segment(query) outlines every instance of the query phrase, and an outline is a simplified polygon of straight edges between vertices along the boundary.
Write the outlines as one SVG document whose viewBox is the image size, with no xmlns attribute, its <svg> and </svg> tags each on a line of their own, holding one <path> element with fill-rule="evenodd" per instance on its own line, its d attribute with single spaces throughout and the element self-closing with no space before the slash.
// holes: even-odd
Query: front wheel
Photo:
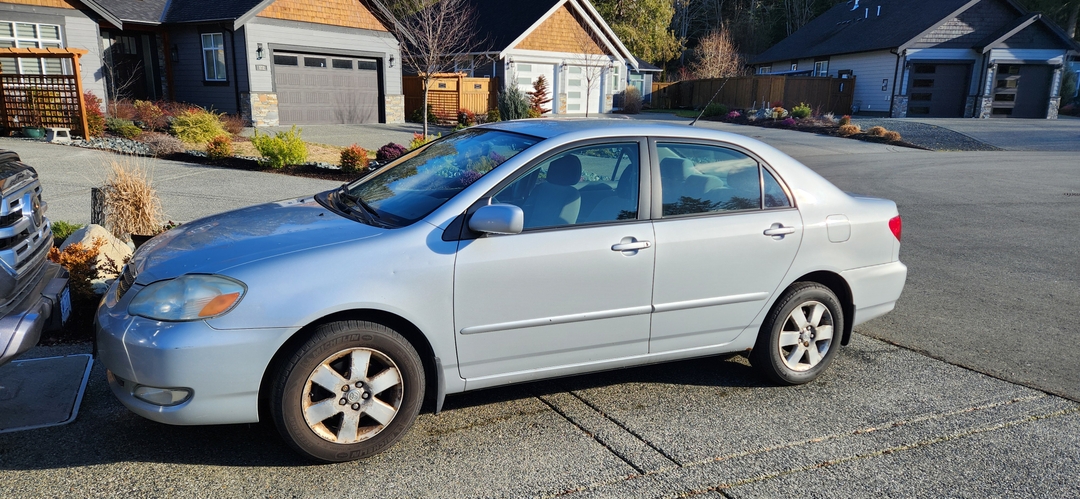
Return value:
<svg viewBox="0 0 1080 499">
<path fill-rule="evenodd" d="M 843 309 L 834 293 L 825 286 L 815 283 L 797 283 L 785 292 L 772 309 L 761 328 L 757 342 L 750 356 L 751 365 L 763 376 L 779 384 L 794 385 L 807 383 L 818 377 L 830 363 L 837 349 L 839 338 L 844 329 Z"/>
<path fill-rule="evenodd" d="M 320 461 L 339 462 L 365 458 L 383 451 L 400 439 L 416 418 L 423 399 L 425 380 L 421 361 L 415 350 L 403 336 L 385 326 L 366 322 L 348 321 L 323 325 L 278 369 L 272 394 L 271 407 L 276 426 L 287 443 L 299 453 Z"/>
</svg>

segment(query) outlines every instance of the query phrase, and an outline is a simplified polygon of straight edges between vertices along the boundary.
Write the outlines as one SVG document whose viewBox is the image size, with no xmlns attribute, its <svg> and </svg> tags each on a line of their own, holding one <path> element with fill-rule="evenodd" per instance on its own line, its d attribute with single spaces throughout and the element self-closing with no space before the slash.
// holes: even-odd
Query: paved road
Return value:
<svg viewBox="0 0 1080 499">
<path fill-rule="evenodd" d="M 985 119 L 945 118 L 922 119 L 908 118 L 897 120 L 920 122 L 943 127 L 969 136 L 1005 150 L 1020 151 L 1080 151 L 1080 118 L 1064 117 L 1055 120 L 1017 119 Z"/>
</svg>

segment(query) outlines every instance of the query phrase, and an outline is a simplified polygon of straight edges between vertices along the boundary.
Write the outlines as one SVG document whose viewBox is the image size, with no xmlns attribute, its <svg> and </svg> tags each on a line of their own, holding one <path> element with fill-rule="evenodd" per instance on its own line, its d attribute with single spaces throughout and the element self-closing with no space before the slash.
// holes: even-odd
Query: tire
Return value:
<svg viewBox="0 0 1080 499">
<path fill-rule="evenodd" d="M 398 441 L 415 421 L 424 397 L 425 377 L 422 363 L 416 351 L 406 339 L 390 328 L 370 322 L 346 321 L 322 325 L 279 367 L 274 378 L 270 406 L 275 425 L 285 441 L 297 452 L 317 461 L 340 462 L 366 458 L 383 451 Z M 357 363 L 366 364 L 363 373 L 353 372 Z"/>
<path fill-rule="evenodd" d="M 771 310 L 760 330 L 756 344 L 749 357 L 752 365 L 762 376 L 778 384 L 785 385 L 804 384 L 814 380 L 827 368 L 839 346 L 840 336 L 844 330 L 843 310 L 834 293 L 825 286 L 815 283 L 796 283 L 784 293 Z"/>
</svg>

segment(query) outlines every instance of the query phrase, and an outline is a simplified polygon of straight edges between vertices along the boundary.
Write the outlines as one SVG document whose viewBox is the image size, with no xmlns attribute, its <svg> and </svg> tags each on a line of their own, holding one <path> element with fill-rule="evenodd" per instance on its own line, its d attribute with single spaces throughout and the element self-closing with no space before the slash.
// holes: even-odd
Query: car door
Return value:
<svg viewBox="0 0 1080 499">
<path fill-rule="evenodd" d="M 491 195 L 491 202 L 518 205 L 525 214 L 525 228 L 520 234 L 490 235 L 460 242 L 456 261 L 454 310 L 460 375 L 470 381 L 516 375 L 648 353 L 653 269 L 652 225 L 648 220 L 648 205 L 639 198 L 643 163 L 647 163 L 646 141 L 635 139 L 575 146 L 555 153 L 523 168 L 517 177 Z"/>
<path fill-rule="evenodd" d="M 735 339 L 756 317 L 780 284 L 797 252 L 801 241 L 803 224 L 786 191 L 772 172 L 747 153 L 736 148 L 710 143 L 658 141 L 652 143 L 657 165 L 654 169 L 662 181 L 652 190 L 660 200 L 659 217 L 653 217 L 656 246 L 656 263 L 653 292 L 654 308 L 650 352 L 656 353 L 721 345 Z"/>
</svg>

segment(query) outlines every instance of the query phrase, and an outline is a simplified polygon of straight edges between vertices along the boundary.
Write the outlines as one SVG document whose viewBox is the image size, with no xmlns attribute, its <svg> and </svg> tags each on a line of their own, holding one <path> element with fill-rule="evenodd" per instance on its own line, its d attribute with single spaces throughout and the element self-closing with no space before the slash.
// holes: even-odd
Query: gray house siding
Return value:
<svg viewBox="0 0 1080 499">
<path fill-rule="evenodd" d="M 244 28 L 232 33 L 229 25 L 215 24 L 175 26 L 171 29 L 169 38 L 176 51 L 176 56 L 173 62 L 173 98 L 178 101 L 190 103 L 209 108 L 219 112 L 236 113 L 240 111 L 241 105 L 240 101 L 242 93 L 248 92 L 248 64 L 245 51 Z M 207 82 L 205 78 L 201 37 L 202 33 L 219 33 L 223 34 L 227 82 Z"/>
<path fill-rule="evenodd" d="M 833 56 L 829 59 L 829 76 L 837 76 L 839 71 L 846 70 L 851 70 L 856 79 L 853 101 L 854 107 L 858 107 L 858 112 L 873 113 L 886 113 L 890 111 L 891 97 L 894 91 L 897 63 L 897 56 L 886 50 L 881 51 Z"/>
<path fill-rule="evenodd" d="M 78 10 L 28 6 L 12 4 L 0 4 L 0 20 L 7 21 L 53 24 L 61 26 L 61 35 L 65 47 L 84 49 L 89 52 L 81 58 L 81 72 L 84 91 L 89 91 L 104 99 L 105 95 L 104 78 L 100 64 L 101 56 L 98 23 Z"/>
<path fill-rule="evenodd" d="M 256 125 L 277 125 L 277 98 L 274 82 L 273 54 L 275 50 L 282 51 L 366 57 L 377 58 L 381 66 L 381 83 L 384 94 L 384 121 L 392 123 L 404 122 L 404 98 L 402 92 L 401 56 L 398 41 L 389 32 L 331 26 L 318 24 L 256 17 L 246 24 L 245 51 L 249 56 L 244 69 L 250 73 L 250 87 L 243 99 L 245 110 Z M 256 55 L 260 43 L 263 48 L 263 59 L 257 59 Z"/>
</svg>

